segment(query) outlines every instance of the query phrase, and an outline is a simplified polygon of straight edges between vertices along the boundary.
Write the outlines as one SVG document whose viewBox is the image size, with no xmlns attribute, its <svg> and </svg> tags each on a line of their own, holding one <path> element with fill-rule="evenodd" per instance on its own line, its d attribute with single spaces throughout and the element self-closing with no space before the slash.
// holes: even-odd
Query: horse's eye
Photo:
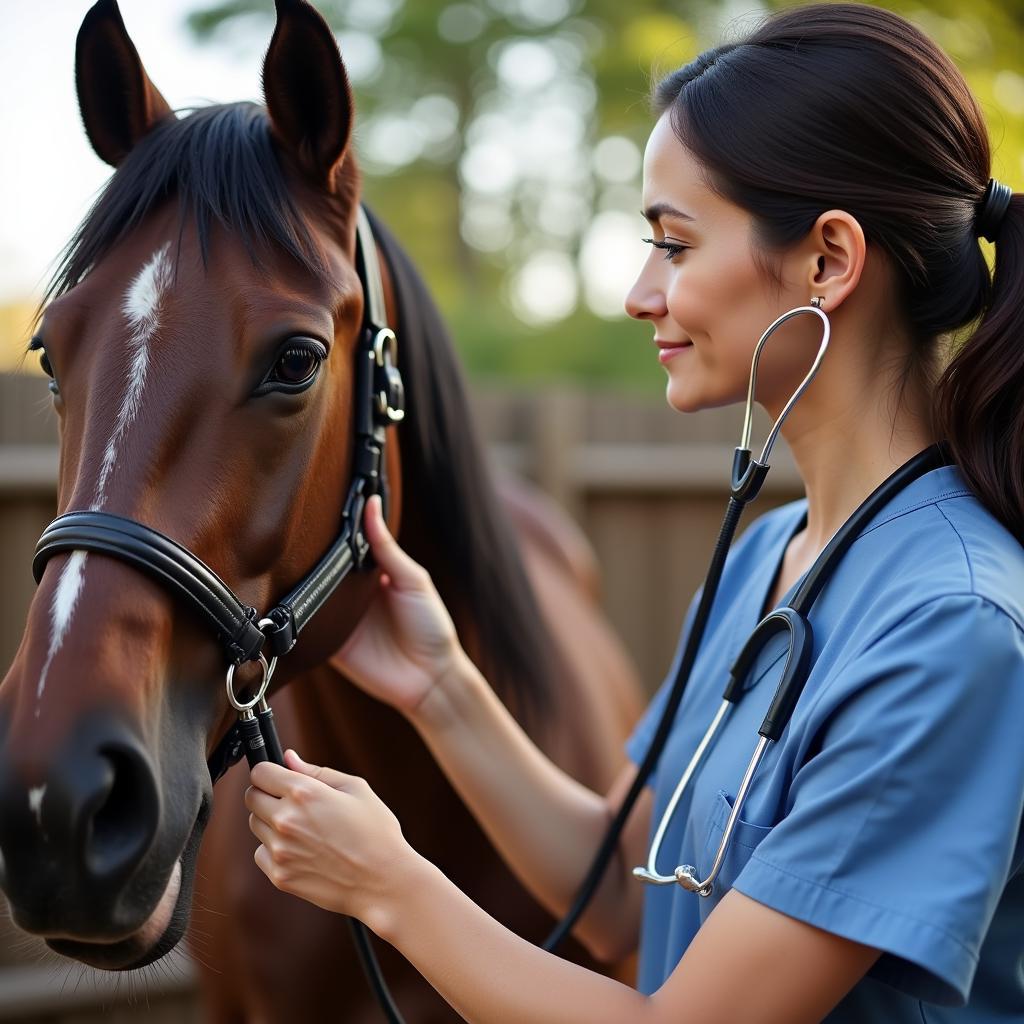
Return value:
<svg viewBox="0 0 1024 1024">
<path fill-rule="evenodd" d="M 286 350 L 276 363 L 274 371 L 275 375 L 282 383 L 295 385 L 303 383 L 311 377 L 319 367 L 321 360 L 320 354 L 306 346 L 295 346 Z"/>
<path fill-rule="evenodd" d="M 297 393 L 305 390 L 316 380 L 320 368 L 327 355 L 325 347 L 320 343 L 311 339 L 305 339 L 290 344 L 278 357 L 272 369 L 253 394 L 260 395 L 273 391 L 289 393 Z"/>
<path fill-rule="evenodd" d="M 47 376 L 51 378 L 48 387 L 53 395 L 59 395 L 59 390 L 51 363 L 43 345 L 42 339 L 38 335 L 33 337 L 29 345 L 29 351 L 39 351 L 39 364 L 41 369 Z"/>
</svg>

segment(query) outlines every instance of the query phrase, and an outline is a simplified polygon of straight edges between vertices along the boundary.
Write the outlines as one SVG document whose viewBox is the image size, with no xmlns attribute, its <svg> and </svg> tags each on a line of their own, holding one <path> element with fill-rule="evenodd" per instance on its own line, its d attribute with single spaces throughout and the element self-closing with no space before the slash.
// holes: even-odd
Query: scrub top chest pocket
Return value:
<svg viewBox="0 0 1024 1024">
<path fill-rule="evenodd" d="M 751 738 L 756 736 L 781 676 L 787 648 L 786 639 L 780 635 L 773 638 L 762 651 L 745 682 L 745 699 L 735 705 L 695 776 L 693 798 L 690 810 L 694 823 L 692 856 L 695 860 L 695 876 L 702 880 L 710 877 L 736 801 L 736 787 L 740 785 L 752 751 Z M 754 772 L 749 795 L 734 823 L 722 863 L 713 878 L 711 893 L 698 899 L 700 919 L 704 920 L 732 884 L 757 846 L 771 831 L 775 815 L 781 810 L 780 771 L 786 772 L 780 748 L 773 744 L 768 749 Z"/>
<path fill-rule="evenodd" d="M 773 827 L 748 822 L 741 816 L 736 820 L 730 843 L 710 896 L 699 901 L 702 922 L 706 918 L 733 884 L 757 847 L 769 835 Z M 734 797 L 719 789 L 712 803 L 703 849 L 699 854 L 697 868 L 702 878 L 710 872 L 722 840 L 727 821 L 732 811 Z"/>
</svg>

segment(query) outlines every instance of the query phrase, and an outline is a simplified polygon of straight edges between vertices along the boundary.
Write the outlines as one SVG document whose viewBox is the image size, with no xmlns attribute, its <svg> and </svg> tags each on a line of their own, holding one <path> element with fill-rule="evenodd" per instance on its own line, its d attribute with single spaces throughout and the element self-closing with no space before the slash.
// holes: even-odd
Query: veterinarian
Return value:
<svg viewBox="0 0 1024 1024">
<path fill-rule="evenodd" d="M 744 401 L 762 338 L 754 398 L 782 428 L 807 496 L 754 519 L 728 553 L 665 745 L 619 841 L 617 855 L 573 934 L 599 958 L 614 963 L 640 948 L 637 990 L 527 943 L 490 917 L 404 841 L 399 822 L 363 780 L 286 755 L 289 768 L 258 764 L 246 797 L 259 865 L 276 887 L 361 921 L 404 954 L 466 1020 L 483 1024 L 799 1024 L 803 1022 L 973 1024 L 1024 1020 L 1024 845 L 1024 199 L 995 177 L 983 114 L 950 57 L 903 17 L 867 5 L 839 3 L 795 7 L 769 17 L 743 39 L 708 50 L 656 86 L 656 121 L 645 152 L 642 201 L 652 251 L 625 303 L 630 316 L 650 322 L 654 345 L 636 353 L 664 364 L 668 403 L 683 414 Z M 554 916 L 564 914 L 653 740 L 698 620 L 703 587 L 688 609 L 673 669 L 627 745 L 630 762 L 608 794 L 593 793 L 559 770 L 531 743 L 469 660 L 427 575 L 391 539 L 374 498 L 365 517 L 382 589 L 342 653 L 350 678 L 409 718 L 515 874 Z M 767 615 L 803 601 L 806 616 L 776 615 L 776 629 L 749 657 L 727 708 L 721 694 L 750 635 Z M 790 663 L 802 669 L 799 694 L 770 739 L 758 732 Z M 842 557 L 829 561 L 829 543 L 854 523 Z M 994 243 L 994 277 L 979 240 Z"/>
</svg>

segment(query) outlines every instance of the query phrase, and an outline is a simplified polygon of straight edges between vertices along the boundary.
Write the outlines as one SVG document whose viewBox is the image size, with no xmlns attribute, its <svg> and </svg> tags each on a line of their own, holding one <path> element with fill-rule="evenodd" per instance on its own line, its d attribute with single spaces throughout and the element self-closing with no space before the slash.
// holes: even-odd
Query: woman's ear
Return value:
<svg viewBox="0 0 1024 1024">
<path fill-rule="evenodd" d="M 96 153 L 106 162 L 116 167 L 142 137 L 163 119 L 175 116 L 166 101 L 148 78 L 137 51 L 127 32 L 116 0 L 98 0 L 86 14 L 77 36 L 75 66 L 76 83 L 81 114 L 87 135 Z"/>
<path fill-rule="evenodd" d="M 863 230 L 855 217 L 843 210 L 830 210 L 820 215 L 812 231 L 812 240 L 814 265 L 809 282 L 812 295 L 828 295 L 828 307 L 833 310 L 855 289 L 861 278 L 866 258 L 866 242 Z"/>
<path fill-rule="evenodd" d="M 274 134 L 316 184 L 333 193 L 336 173 L 346 157 L 353 118 L 353 100 L 341 56 L 333 34 L 320 14 L 304 0 L 276 0 L 277 24 L 263 66 L 263 88 Z"/>
</svg>

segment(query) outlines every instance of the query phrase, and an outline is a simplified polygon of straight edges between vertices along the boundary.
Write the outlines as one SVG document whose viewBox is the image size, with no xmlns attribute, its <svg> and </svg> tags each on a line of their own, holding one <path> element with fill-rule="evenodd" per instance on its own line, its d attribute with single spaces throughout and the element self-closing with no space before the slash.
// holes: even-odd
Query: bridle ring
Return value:
<svg viewBox="0 0 1024 1024">
<path fill-rule="evenodd" d="M 273 655 L 270 660 L 265 683 L 265 687 L 269 685 L 275 670 L 278 659 L 278 655 Z M 269 617 L 264 617 L 259 620 L 257 624 L 258 628 L 262 631 L 268 625 L 276 628 L 278 624 L 275 620 Z"/>
<path fill-rule="evenodd" d="M 263 671 L 263 677 L 256 694 L 251 700 L 245 703 L 239 702 L 234 694 L 233 683 L 234 675 L 238 665 L 233 663 L 228 666 L 226 677 L 226 691 L 228 701 L 236 711 L 242 713 L 250 710 L 263 700 L 272 674 L 273 666 L 269 665 L 264 655 L 260 652 L 258 659 Z M 271 660 L 276 663 L 277 658 Z"/>
</svg>

